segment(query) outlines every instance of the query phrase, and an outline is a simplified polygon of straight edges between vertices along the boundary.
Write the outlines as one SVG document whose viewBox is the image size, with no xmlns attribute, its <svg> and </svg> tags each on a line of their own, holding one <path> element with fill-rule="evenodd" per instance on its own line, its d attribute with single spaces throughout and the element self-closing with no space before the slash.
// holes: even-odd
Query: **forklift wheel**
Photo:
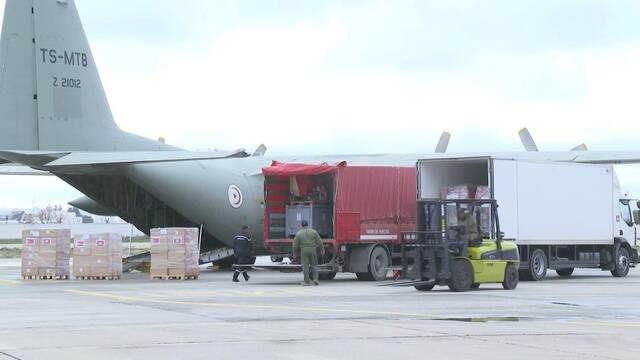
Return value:
<svg viewBox="0 0 640 360">
<path fill-rule="evenodd" d="M 502 284 L 503 288 L 507 290 L 512 290 L 516 288 L 518 283 L 519 277 L 519 273 L 515 264 L 511 263 L 509 264 L 508 264 L 505 270 L 504 280 Z"/>
<path fill-rule="evenodd" d="M 449 288 L 453 291 L 457 292 L 461 292 L 468 291 L 471 287 L 473 283 L 473 268 L 471 264 L 467 260 L 463 259 L 456 259 L 453 261 L 451 275 L 452 277 L 449 281 Z"/>
<path fill-rule="evenodd" d="M 430 285 L 418 285 L 414 286 L 416 290 L 421 291 L 429 291 L 433 289 L 435 285 L 436 284 L 432 284 Z"/>
</svg>

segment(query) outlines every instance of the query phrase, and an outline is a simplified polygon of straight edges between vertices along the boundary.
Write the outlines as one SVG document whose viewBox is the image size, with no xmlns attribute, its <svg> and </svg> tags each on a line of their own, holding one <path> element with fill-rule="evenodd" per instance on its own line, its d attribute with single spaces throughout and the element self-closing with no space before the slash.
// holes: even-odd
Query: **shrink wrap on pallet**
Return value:
<svg viewBox="0 0 640 360">
<path fill-rule="evenodd" d="M 157 228 L 151 230 L 151 278 L 197 278 L 199 275 L 199 230 L 196 228 Z"/>
<path fill-rule="evenodd" d="M 108 233 L 104 234 L 78 235 L 74 237 L 73 264 L 73 270 L 75 278 L 119 278 L 122 274 L 122 238 L 119 234 Z"/>
<path fill-rule="evenodd" d="M 22 233 L 23 249 L 21 258 L 22 262 L 22 274 L 23 278 L 68 278 L 70 270 L 69 262 L 70 254 L 70 230 L 66 229 L 42 229 L 38 230 L 24 230 Z"/>
</svg>

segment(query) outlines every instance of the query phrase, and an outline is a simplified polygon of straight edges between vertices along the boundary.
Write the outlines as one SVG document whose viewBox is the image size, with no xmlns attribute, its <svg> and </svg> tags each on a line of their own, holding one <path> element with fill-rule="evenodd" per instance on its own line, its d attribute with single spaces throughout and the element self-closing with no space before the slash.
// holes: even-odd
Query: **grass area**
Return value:
<svg viewBox="0 0 640 360">
<path fill-rule="evenodd" d="M 22 240 L 20 239 L 0 239 L 0 245 L 9 245 L 22 244 Z M 132 239 L 132 243 L 145 243 L 149 242 L 149 237 L 145 235 L 141 236 L 134 236 Z M 129 243 L 129 237 L 127 236 L 128 237 L 123 237 L 123 244 Z M 73 243 L 73 240 L 70 242 Z"/>
<path fill-rule="evenodd" d="M 20 258 L 21 256 L 21 249 L 17 248 L 9 248 L 4 247 L 0 248 L 0 258 L 6 259 L 11 258 Z"/>
</svg>

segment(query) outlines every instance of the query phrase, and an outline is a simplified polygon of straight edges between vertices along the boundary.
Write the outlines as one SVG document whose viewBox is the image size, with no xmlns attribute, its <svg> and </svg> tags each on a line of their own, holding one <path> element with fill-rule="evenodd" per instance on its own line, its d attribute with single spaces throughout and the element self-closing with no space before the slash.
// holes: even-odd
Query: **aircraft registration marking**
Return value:
<svg viewBox="0 0 640 360">
<path fill-rule="evenodd" d="M 87 53 L 83 52 L 74 51 L 66 50 L 60 51 L 55 49 L 39 48 L 42 56 L 42 63 L 46 63 L 55 64 L 59 63 L 63 64 L 67 66 L 82 67 L 88 67 L 88 57 Z"/>
</svg>

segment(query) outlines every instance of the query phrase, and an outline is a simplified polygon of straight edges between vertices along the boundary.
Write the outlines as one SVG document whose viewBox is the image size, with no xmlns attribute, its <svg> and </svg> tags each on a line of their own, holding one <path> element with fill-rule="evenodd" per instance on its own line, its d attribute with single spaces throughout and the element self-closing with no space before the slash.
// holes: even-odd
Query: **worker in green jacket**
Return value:
<svg viewBox="0 0 640 360">
<path fill-rule="evenodd" d="M 317 250 L 320 249 L 321 258 L 324 254 L 324 249 L 319 235 L 317 231 L 309 227 L 307 221 L 303 220 L 301 223 L 302 227 L 295 235 L 293 243 L 293 253 L 294 257 L 300 256 L 303 269 L 304 279 L 303 286 L 307 286 L 311 285 L 310 272 L 310 266 L 313 273 L 313 285 L 319 285 L 318 276 L 318 271 L 317 267 L 318 263 Z"/>
</svg>

